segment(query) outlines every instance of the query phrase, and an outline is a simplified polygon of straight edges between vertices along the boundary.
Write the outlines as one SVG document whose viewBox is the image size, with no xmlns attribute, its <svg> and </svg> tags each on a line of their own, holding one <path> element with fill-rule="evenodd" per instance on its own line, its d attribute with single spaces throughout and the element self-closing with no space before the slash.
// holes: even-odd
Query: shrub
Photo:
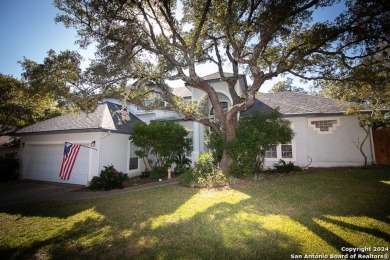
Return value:
<svg viewBox="0 0 390 260">
<path fill-rule="evenodd" d="M 284 173 L 297 172 L 301 171 L 301 167 L 295 165 L 291 162 L 287 163 L 283 160 L 279 160 L 279 162 L 274 164 L 275 171 L 277 172 Z"/>
<path fill-rule="evenodd" d="M 195 187 L 199 186 L 198 184 L 194 166 L 191 165 L 189 168 L 185 169 L 183 173 L 179 176 L 178 180 L 181 184 L 186 186 Z"/>
<path fill-rule="evenodd" d="M 18 175 L 19 161 L 17 157 L 17 153 L 9 153 L 4 156 L 5 157 L 0 157 L 0 181 L 5 182 L 3 181 L 16 180 L 18 177 Z"/>
<path fill-rule="evenodd" d="M 175 122 L 165 121 L 152 121 L 148 124 L 139 122 L 135 123 L 132 134 L 131 139 L 137 147 L 135 154 L 139 157 L 144 159 L 149 169 L 156 169 L 155 173 L 151 172 L 151 176 L 158 179 L 163 177 L 162 170 L 157 168 L 164 167 L 164 175 L 167 171 L 167 168 L 171 166 L 174 161 L 175 155 L 184 153 L 189 145 L 188 141 L 186 138 L 188 131 L 181 125 Z"/>
<path fill-rule="evenodd" d="M 191 164 L 192 163 L 190 159 L 188 158 L 183 154 L 184 155 L 178 154 L 180 155 L 176 155 L 174 159 L 174 163 L 176 164 L 174 171 L 175 175 L 181 175 L 187 169 L 188 169 Z"/>
<path fill-rule="evenodd" d="M 215 150 L 217 158 L 221 158 L 224 150 L 230 155 L 232 162 L 229 171 L 234 177 L 239 178 L 249 176 L 257 173 L 262 170 L 265 153 L 270 146 L 290 141 L 293 138 L 294 134 L 290 126 L 290 122 L 283 119 L 278 111 L 266 112 L 263 113 L 256 111 L 249 115 L 244 115 L 240 120 L 238 130 L 237 128 L 235 139 L 229 141 L 225 141 L 218 135 L 212 132 L 207 140 L 209 147 Z"/>
<path fill-rule="evenodd" d="M 149 178 L 150 176 L 150 171 L 146 169 L 145 171 L 141 172 L 141 176 L 139 177 L 144 178 Z"/>
<path fill-rule="evenodd" d="M 149 176 L 150 178 L 155 180 L 164 178 L 167 174 L 167 168 L 169 167 L 157 167 L 153 168 L 150 172 Z"/>
<path fill-rule="evenodd" d="M 212 187 L 218 185 L 222 185 L 226 183 L 226 179 L 222 172 L 218 168 L 214 163 L 213 154 L 211 153 L 203 153 L 197 157 L 197 167 L 195 168 L 191 167 L 188 169 L 180 176 L 179 181 L 181 183 L 193 187 Z"/>
<path fill-rule="evenodd" d="M 250 155 L 249 156 L 250 152 L 246 152 L 248 153 L 241 157 L 240 157 L 232 162 L 231 166 L 229 167 L 229 171 L 231 175 L 237 178 L 241 178 L 249 176 L 257 173 L 262 170 L 264 159 L 262 156 L 257 156 L 252 154 Z"/>
<path fill-rule="evenodd" d="M 109 190 L 117 188 L 123 189 L 123 182 L 127 180 L 128 178 L 127 174 L 125 174 L 116 170 L 113 165 L 108 165 L 110 166 L 104 166 L 104 170 L 102 170 L 99 176 L 94 176 L 89 186 L 90 189 L 93 190 L 101 189 L 105 190 Z"/>
</svg>

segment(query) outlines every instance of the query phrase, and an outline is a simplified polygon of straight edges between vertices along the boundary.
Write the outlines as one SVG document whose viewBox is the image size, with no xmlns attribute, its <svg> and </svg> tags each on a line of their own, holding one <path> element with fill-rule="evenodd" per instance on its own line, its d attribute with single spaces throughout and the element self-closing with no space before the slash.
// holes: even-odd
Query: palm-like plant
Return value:
<svg viewBox="0 0 390 260">
<path fill-rule="evenodd" d="M 185 170 L 186 169 L 191 165 L 192 161 L 183 154 L 177 154 L 174 159 L 174 164 L 175 162 L 176 166 L 174 170 L 175 174 L 178 175 L 182 174 Z"/>
</svg>

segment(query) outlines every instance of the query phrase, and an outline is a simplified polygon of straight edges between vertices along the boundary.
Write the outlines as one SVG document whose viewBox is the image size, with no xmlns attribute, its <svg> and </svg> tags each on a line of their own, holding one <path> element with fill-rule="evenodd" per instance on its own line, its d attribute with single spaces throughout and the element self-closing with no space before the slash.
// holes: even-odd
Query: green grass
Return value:
<svg viewBox="0 0 390 260">
<path fill-rule="evenodd" d="M 390 246 L 390 168 L 379 169 L 345 169 L 331 170 L 315 173 L 293 175 L 248 183 L 226 188 L 207 190 L 194 189 L 177 186 L 164 187 L 137 192 L 132 192 L 108 198 L 77 201 L 41 203 L 18 205 L 0 209 L 0 254 L 2 258 L 75 259 L 98 258 L 102 259 L 123 258 L 160 259 L 290 259 L 291 254 L 347 254 L 341 251 L 341 247 L 361 247 Z"/>
</svg>

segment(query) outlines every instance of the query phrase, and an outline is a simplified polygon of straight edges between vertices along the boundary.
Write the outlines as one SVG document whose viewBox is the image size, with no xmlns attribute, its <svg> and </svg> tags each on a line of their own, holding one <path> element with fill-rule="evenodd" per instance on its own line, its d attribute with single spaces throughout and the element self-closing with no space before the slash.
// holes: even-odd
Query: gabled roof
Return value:
<svg viewBox="0 0 390 260">
<path fill-rule="evenodd" d="M 215 72 L 217 73 L 214 73 L 207 75 L 203 77 L 202 78 L 202 79 L 207 81 L 220 80 L 221 78 L 221 76 L 219 72 Z M 224 76 L 228 78 L 232 77 L 235 75 L 232 73 L 228 72 L 224 72 Z M 242 74 L 238 74 L 239 79 L 240 77 L 244 77 L 246 76 Z"/>
<path fill-rule="evenodd" d="M 192 92 L 186 87 L 178 87 L 176 88 L 172 88 L 172 93 L 177 96 L 180 96 L 184 98 L 185 97 L 190 97 L 192 96 Z"/>
<path fill-rule="evenodd" d="M 338 100 L 318 96 L 314 96 L 306 94 L 291 92 L 278 92 L 276 93 L 260 93 L 256 98 L 255 104 L 245 112 L 250 113 L 255 110 L 259 110 L 263 112 L 278 108 L 280 113 L 286 116 L 302 115 L 315 114 L 344 114 L 348 108 Z"/>
<path fill-rule="evenodd" d="M 131 134 L 132 128 L 136 122 L 143 122 L 134 115 L 130 113 L 130 120 L 121 120 L 120 115 L 116 112 L 121 109 L 120 105 L 109 102 L 105 102 L 98 105 L 97 109 L 93 112 L 88 114 L 83 112 L 63 115 L 46 120 L 24 128 L 16 132 L 16 135 L 43 134 L 48 133 L 62 133 L 85 132 L 110 131 L 118 133 Z"/>
<path fill-rule="evenodd" d="M 214 73 L 207 75 L 203 77 L 201 78 L 205 80 L 209 80 L 220 79 L 221 77 L 221 76 L 219 72 L 215 72 L 217 73 Z M 224 73 L 225 77 L 233 77 L 234 75 L 233 73 L 225 72 Z"/>
</svg>

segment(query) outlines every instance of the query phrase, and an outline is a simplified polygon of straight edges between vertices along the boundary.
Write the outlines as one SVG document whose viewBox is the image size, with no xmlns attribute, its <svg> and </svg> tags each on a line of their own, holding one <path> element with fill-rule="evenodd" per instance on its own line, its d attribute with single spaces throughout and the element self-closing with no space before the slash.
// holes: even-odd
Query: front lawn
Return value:
<svg viewBox="0 0 390 260">
<path fill-rule="evenodd" d="M 390 247 L 390 168 L 380 169 L 341 169 L 262 180 L 225 188 L 206 190 L 194 189 L 177 186 L 164 187 L 137 192 L 131 192 L 108 198 L 77 201 L 26 204 L 0 209 L 0 254 L 3 259 L 12 258 L 31 258 L 84 259 L 91 258 L 110 259 L 115 258 L 174 259 L 288 259 L 307 254 L 336 255 L 344 255 L 348 253 L 344 248 L 371 247 L 372 251 L 363 254 L 373 253 L 374 247 Z"/>
</svg>

